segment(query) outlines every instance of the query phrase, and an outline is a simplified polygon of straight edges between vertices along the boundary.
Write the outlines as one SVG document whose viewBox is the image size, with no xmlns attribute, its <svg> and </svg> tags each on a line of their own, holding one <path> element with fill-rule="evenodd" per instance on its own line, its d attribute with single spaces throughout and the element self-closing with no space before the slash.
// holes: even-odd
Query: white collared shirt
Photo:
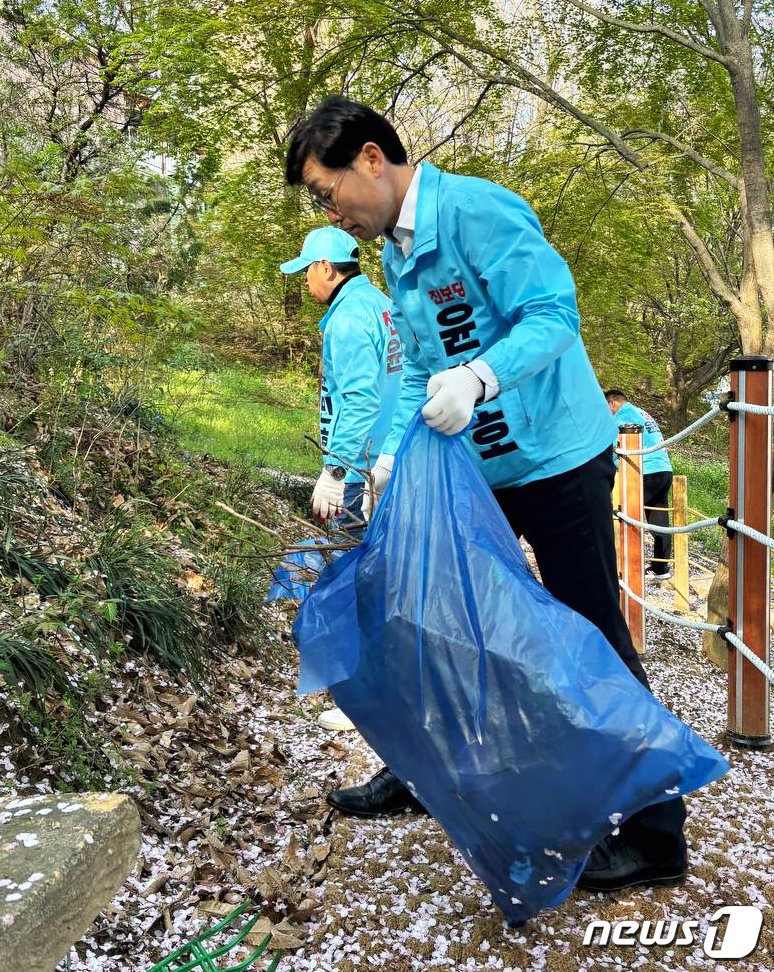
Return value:
<svg viewBox="0 0 774 972">
<path fill-rule="evenodd" d="M 413 177 L 406 192 L 396 224 L 391 234 L 392 241 L 398 245 L 401 249 L 404 259 L 408 258 L 413 248 L 415 233 L 418 194 L 422 168 L 421 163 L 416 166 Z M 483 401 L 489 401 L 497 395 L 500 389 L 499 382 L 493 370 L 484 360 L 475 359 L 467 364 L 468 368 L 474 372 L 484 385 L 484 394 Z"/>
<path fill-rule="evenodd" d="M 415 231 L 417 202 L 421 172 L 421 163 L 415 168 L 413 177 L 405 195 L 397 221 L 391 235 L 402 251 L 404 259 L 408 257 L 413 247 Z"/>
</svg>

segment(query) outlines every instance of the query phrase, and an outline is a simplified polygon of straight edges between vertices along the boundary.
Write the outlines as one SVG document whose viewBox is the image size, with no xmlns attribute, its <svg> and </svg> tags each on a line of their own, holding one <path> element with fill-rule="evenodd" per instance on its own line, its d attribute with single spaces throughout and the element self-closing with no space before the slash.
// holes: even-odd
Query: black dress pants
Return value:
<svg viewBox="0 0 774 972">
<path fill-rule="evenodd" d="M 494 494 L 516 536 L 523 536 L 532 546 L 544 585 L 559 600 L 586 618 L 599 628 L 637 680 L 649 689 L 649 684 L 620 608 L 618 574 L 615 551 L 611 495 L 615 471 L 611 448 L 581 466 L 568 472 L 520 486 L 495 490 Z M 679 856 L 685 847 L 682 830 L 686 814 L 683 799 L 678 798 L 643 809 L 621 825 L 621 836 L 657 858 Z"/>
<path fill-rule="evenodd" d="M 653 509 L 645 509 L 645 517 L 647 522 L 656 526 L 669 526 L 669 514 L 667 509 L 669 502 L 669 494 L 672 484 L 673 476 L 672 472 L 665 471 L 643 475 L 643 499 L 645 507 L 657 507 Z M 667 534 L 653 533 L 654 543 L 653 558 L 649 566 L 654 573 L 667 573 L 671 569 L 669 561 L 672 555 L 672 536 Z"/>
</svg>

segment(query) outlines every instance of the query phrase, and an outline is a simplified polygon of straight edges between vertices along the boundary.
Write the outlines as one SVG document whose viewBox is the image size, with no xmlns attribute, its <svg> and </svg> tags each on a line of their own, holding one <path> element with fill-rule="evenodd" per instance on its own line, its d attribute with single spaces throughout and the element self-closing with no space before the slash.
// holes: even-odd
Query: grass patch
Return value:
<svg viewBox="0 0 774 972">
<path fill-rule="evenodd" d="M 728 503 L 729 476 L 727 460 L 717 461 L 696 460 L 688 456 L 681 455 L 677 456 L 673 453 L 671 459 L 675 474 L 686 476 L 688 485 L 688 502 L 690 507 L 708 517 L 718 516 L 725 513 Z"/>
<path fill-rule="evenodd" d="M 709 518 L 725 514 L 728 504 L 729 476 L 727 459 L 720 461 L 694 458 L 686 455 L 676 455 L 670 455 L 675 475 L 683 475 L 687 477 L 688 494 L 688 504 L 691 509 L 701 514 L 701 517 L 689 515 L 689 522 L 693 522 L 697 518 Z M 697 543 L 704 548 L 706 552 L 716 556 L 720 550 L 723 534 L 719 527 L 700 530 L 690 535 L 691 541 Z"/>
<path fill-rule="evenodd" d="M 125 634 L 130 637 L 128 650 L 134 653 L 148 652 L 159 664 L 172 673 L 183 671 L 195 681 L 202 671 L 205 654 L 200 627 L 195 609 L 174 584 L 178 566 L 162 552 L 152 529 L 137 518 L 131 519 L 117 510 L 100 532 L 94 536 L 94 553 L 86 558 L 86 565 L 103 580 L 108 602 L 114 609 L 114 621 Z"/>
<path fill-rule="evenodd" d="M 48 693 L 53 687 L 60 692 L 67 692 L 67 679 L 63 668 L 44 645 L 32 641 L 22 636 L 0 633 L 0 677 L 13 689 L 20 693 L 26 690 L 35 704 L 40 706 Z"/>
<path fill-rule="evenodd" d="M 179 431 L 183 447 L 194 454 L 208 454 L 224 461 L 278 469 L 294 474 L 316 475 L 320 465 L 320 453 L 303 438 L 305 432 L 317 436 L 317 382 L 308 375 L 288 373 L 260 373 L 249 367 L 232 365 L 213 371 L 182 368 L 170 369 L 163 392 L 162 410 Z"/>
</svg>

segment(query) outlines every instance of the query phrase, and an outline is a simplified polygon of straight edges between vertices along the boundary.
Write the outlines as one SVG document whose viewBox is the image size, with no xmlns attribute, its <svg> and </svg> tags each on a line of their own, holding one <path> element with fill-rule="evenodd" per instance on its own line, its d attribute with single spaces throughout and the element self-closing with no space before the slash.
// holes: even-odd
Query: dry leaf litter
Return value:
<svg viewBox="0 0 774 972">
<path fill-rule="evenodd" d="M 108 724 L 116 748 L 136 766 L 138 783 L 128 789 L 140 806 L 143 825 L 142 853 L 132 876 L 57 972 L 140 972 L 219 920 L 249 895 L 261 904 L 263 917 L 246 944 L 255 944 L 270 930 L 274 946 L 289 950 L 279 969 L 301 972 L 444 969 L 563 972 L 600 968 L 748 970 L 758 972 L 774 968 L 774 839 L 772 831 L 774 753 L 729 748 L 724 741 L 725 678 L 702 657 L 699 633 L 650 619 L 646 665 L 658 696 L 677 714 L 726 753 L 732 765 L 728 776 L 688 799 L 691 869 L 687 884 L 677 889 L 643 889 L 607 896 L 576 891 L 560 908 L 542 913 L 520 929 L 507 928 L 485 890 L 433 820 L 405 815 L 387 820 L 353 821 L 331 814 L 323 799 L 328 787 L 362 781 L 381 764 L 356 733 L 330 734 L 316 725 L 323 697 L 300 698 L 294 693 L 296 656 L 289 634 L 293 611 L 276 604 L 265 607 L 273 654 L 283 653 L 284 663 L 267 671 L 254 657 L 225 657 L 210 674 L 210 695 L 187 691 L 155 669 L 131 660 L 91 718 Z M 701 945 L 710 915 L 724 905 L 754 905 L 764 910 L 764 929 L 756 952 L 740 963 L 707 958 Z M 693 946 L 582 945 L 589 920 L 698 920 L 700 924 Z M 18 772 L 19 744 L 0 745 L 0 778 L 9 794 L 29 795 L 52 790 L 45 765 L 29 776 Z M 668 610 L 670 590 L 649 585 L 648 596 Z M 235 964 L 244 953 L 236 949 L 223 964 Z M 0 724 L 0 739 L 9 738 L 9 726 Z"/>
</svg>

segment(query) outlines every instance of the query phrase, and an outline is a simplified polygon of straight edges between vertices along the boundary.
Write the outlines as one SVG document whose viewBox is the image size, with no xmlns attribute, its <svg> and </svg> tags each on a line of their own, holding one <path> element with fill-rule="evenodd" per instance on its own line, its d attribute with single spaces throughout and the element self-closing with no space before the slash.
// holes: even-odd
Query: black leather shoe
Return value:
<svg viewBox="0 0 774 972">
<path fill-rule="evenodd" d="M 608 836 L 592 850 L 578 883 L 578 887 L 585 890 L 604 892 L 618 891 L 641 885 L 660 887 L 670 887 L 682 884 L 687 874 L 687 855 L 684 851 L 676 856 L 657 859 L 648 856 L 632 845 Z"/>
<path fill-rule="evenodd" d="M 327 802 L 344 814 L 361 818 L 370 818 L 393 815 L 407 810 L 419 814 L 427 814 L 427 810 L 421 804 L 391 771 L 388 767 L 385 767 L 368 781 L 360 786 L 330 791 L 326 797 Z"/>
</svg>

